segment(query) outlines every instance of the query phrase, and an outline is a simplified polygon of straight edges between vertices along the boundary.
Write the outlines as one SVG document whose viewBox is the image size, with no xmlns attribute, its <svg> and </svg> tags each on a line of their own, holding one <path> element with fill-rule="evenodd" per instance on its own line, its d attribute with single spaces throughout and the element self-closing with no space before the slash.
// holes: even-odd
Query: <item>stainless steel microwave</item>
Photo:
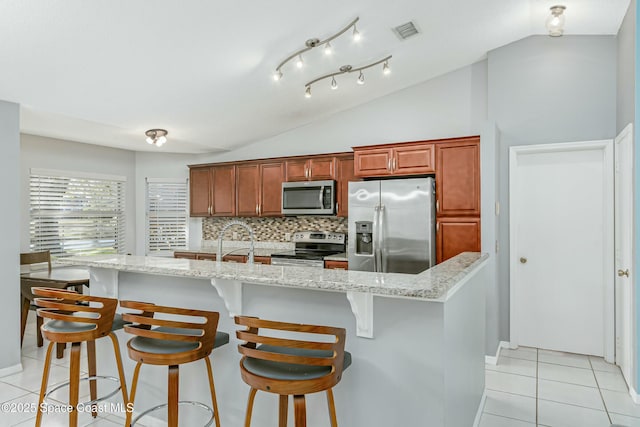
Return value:
<svg viewBox="0 0 640 427">
<path fill-rule="evenodd" d="M 335 181 L 331 180 L 324 180 L 321 181 L 286 182 L 282 184 L 282 215 L 335 215 Z"/>
</svg>

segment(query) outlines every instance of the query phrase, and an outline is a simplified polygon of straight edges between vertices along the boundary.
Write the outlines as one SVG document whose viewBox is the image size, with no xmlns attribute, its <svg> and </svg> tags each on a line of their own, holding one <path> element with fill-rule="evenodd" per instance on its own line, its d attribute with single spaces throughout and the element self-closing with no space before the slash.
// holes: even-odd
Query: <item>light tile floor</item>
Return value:
<svg viewBox="0 0 640 427">
<path fill-rule="evenodd" d="M 44 362 L 48 342 L 45 340 L 45 347 L 37 348 L 36 343 L 35 313 L 30 312 L 22 349 L 22 359 L 23 371 L 12 375 L 0 378 L 0 426 L 34 426 L 36 414 L 33 408 L 37 406 Z M 94 418 L 88 413 L 80 413 L 78 426 L 105 427 L 124 426 L 124 414 L 104 412 Z M 69 351 L 66 350 L 64 359 L 57 360 L 54 353 L 49 382 L 49 386 L 68 381 Z M 68 426 L 68 413 L 48 413 L 43 416 L 42 427 L 59 427 Z M 68 387 L 52 393 L 51 405 L 60 405 L 67 401 Z M 82 382 L 80 390 L 80 401 L 89 401 L 88 382 Z M 83 345 L 82 351 L 81 368 L 85 374 L 87 367 L 86 350 Z"/>
<path fill-rule="evenodd" d="M 626 384 L 618 367 L 607 363 L 601 358 L 522 347 L 516 350 L 503 349 L 497 365 L 486 365 L 486 401 L 479 427 L 529 427 L 536 426 L 559 427 L 607 427 L 614 423 L 632 427 L 640 427 L 640 406 L 633 403 L 628 393 Z M 37 348 L 35 336 L 35 315 L 30 311 L 22 352 L 23 371 L 0 379 L 1 426 L 33 426 L 36 414 L 28 409 L 37 404 L 46 347 Z M 111 427 L 124 425 L 123 414 L 105 413 L 94 419 L 88 414 L 80 414 L 78 425 L 96 427 Z M 65 358 L 60 360 L 54 358 L 49 384 L 64 382 L 68 378 L 69 351 L 65 351 Z M 42 427 L 60 427 L 68 425 L 67 414 L 46 414 L 43 419 Z M 63 389 L 53 394 L 54 402 L 64 402 L 69 389 Z M 81 400 L 88 400 L 88 387 L 85 381 L 80 387 Z M 86 372 L 86 351 L 80 366 Z"/>
<path fill-rule="evenodd" d="M 605 362 L 602 358 L 523 347 L 516 350 L 502 349 L 497 365 L 486 364 L 486 400 L 481 420 L 480 427 L 528 427 L 537 426 L 560 427 L 607 427 L 614 423 L 630 427 L 640 427 L 640 405 L 634 404 L 628 392 L 628 388 L 618 367 Z"/>
</svg>

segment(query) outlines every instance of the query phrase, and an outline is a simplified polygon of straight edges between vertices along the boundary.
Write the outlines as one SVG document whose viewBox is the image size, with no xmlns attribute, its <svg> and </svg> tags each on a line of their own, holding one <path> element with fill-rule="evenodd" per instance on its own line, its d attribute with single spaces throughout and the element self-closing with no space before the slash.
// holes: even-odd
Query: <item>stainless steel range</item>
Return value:
<svg viewBox="0 0 640 427">
<path fill-rule="evenodd" d="M 296 248 L 292 251 L 271 254 L 271 265 L 288 266 L 324 267 L 324 257 L 336 254 L 346 252 L 346 235 L 341 233 L 318 231 L 309 231 L 305 232 L 298 232 L 293 235 L 293 240 Z"/>
</svg>

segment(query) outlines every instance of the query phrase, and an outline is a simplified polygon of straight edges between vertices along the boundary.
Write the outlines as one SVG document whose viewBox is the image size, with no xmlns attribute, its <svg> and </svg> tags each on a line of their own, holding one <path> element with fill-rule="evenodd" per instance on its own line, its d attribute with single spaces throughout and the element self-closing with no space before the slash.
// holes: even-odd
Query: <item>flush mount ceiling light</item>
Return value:
<svg viewBox="0 0 640 427">
<path fill-rule="evenodd" d="M 305 84 L 305 98 L 311 98 L 311 85 L 325 79 L 331 78 L 331 82 L 330 87 L 335 91 L 338 87 L 335 77 L 347 73 L 359 72 L 358 77 L 356 81 L 359 85 L 363 85 L 365 82 L 363 71 L 383 63 L 382 71 L 384 75 L 388 75 L 390 73 L 389 60 L 393 57 L 390 55 L 387 57 L 363 66 L 355 68 L 350 65 L 344 65 L 336 72 L 330 73 L 317 78 Z"/>
<path fill-rule="evenodd" d="M 554 37 L 558 37 L 563 35 L 565 20 L 565 16 L 563 13 L 566 7 L 562 5 L 555 5 L 550 8 L 551 13 L 546 20 L 545 24 L 550 36 Z"/>
<path fill-rule="evenodd" d="M 353 28 L 352 36 L 354 41 L 358 41 L 362 38 L 356 27 L 359 17 L 357 17 L 345 27 L 333 35 L 322 40 L 318 38 L 313 38 L 306 40 L 305 47 L 293 53 L 281 62 L 276 68 L 273 75 L 273 79 L 276 81 L 280 80 L 283 76 L 282 67 L 290 61 L 296 58 L 296 62 L 295 63 L 297 68 L 302 68 L 304 65 L 302 54 L 312 49 L 320 46 L 324 46 L 323 50 L 326 55 L 330 55 L 333 52 L 331 42 L 332 41 L 346 32 L 350 29 Z"/>
<path fill-rule="evenodd" d="M 163 129 L 151 129 L 145 132 L 146 137 L 147 135 L 146 141 L 148 144 L 155 145 L 159 147 L 163 145 L 167 140 L 166 134 L 168 134 L 167 130 Z"/>
</svg>

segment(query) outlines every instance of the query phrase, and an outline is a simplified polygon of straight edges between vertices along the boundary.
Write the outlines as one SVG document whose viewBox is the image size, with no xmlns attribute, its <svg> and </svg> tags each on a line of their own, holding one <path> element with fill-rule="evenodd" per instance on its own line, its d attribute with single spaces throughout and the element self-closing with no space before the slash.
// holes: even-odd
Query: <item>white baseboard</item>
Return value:
<svg viewBox="0 0 640 427">
<path fill-rule="evenodd" d="M 474 420 L 473 427 L 479 427 L 486 400 L 486 387 L 483 391 L 483 392 L 479 406 Z"/>
<path fill-rule="evenodd" d="M 491 356 L 485 355 L 485 363 L 493 365 L 497 365 L 497 362 L 499 358 L 500 352 L 502 348 L 509 348 L 510 345 L 509 342 L 504 341 L 500 341 L 497 348 L 495 356 Z"/>
<path fill-rule="evenodd" d="M 11 375 L 22 371 L 23 369 L 22 365 L 23 364 L 19 363 L 18 364 L 8 367 L 0 369 L 0 377 L 3 377 Z"/>
<path fill-rule="evenodd" d="M 629 393 L 631 397 L 635 404 L 640 404 L 640 395 L 631 385 L 629 388 Z"/>
</svg>

